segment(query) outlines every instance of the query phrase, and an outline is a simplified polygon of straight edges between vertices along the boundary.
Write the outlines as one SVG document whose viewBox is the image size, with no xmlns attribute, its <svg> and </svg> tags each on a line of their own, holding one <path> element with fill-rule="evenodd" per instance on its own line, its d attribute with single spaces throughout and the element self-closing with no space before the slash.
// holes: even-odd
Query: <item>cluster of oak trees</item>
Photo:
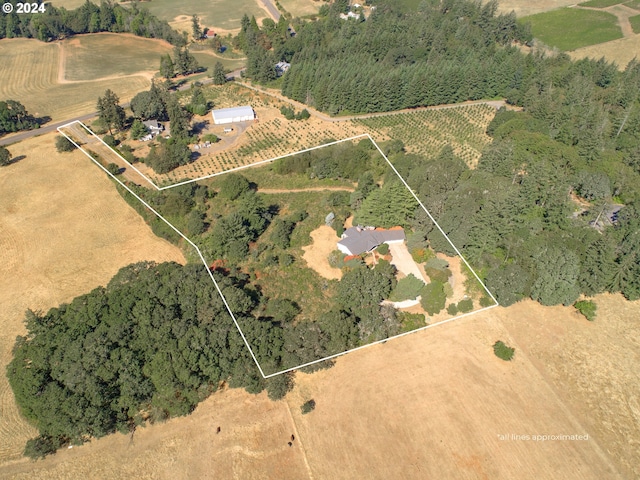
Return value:
<svg viewBox="0 0 640 480">
<path fill-rule="evenodd" d="M 27 3 L 16 0 L 8 0 L 14 6 L 13 13 L 0 15 L 0 39 L 21 37 L 26 38 L 34 38 L 44 41 L 49 41 L 64 38 L 76 34 L 94 33 L 101 32 L 130 33 L 142 37 L 163 39 L 174 45 L 181 46 L 186 45 L 186 38 L 171 28 L 168 23 L 155 17 L 145 8 L 138 7 L 138 2 L 132 2 L 128 8 L 107 0 L 102 0 L 99 5 L 88 0 L 81 6 L 73 10 L 68 10 L 63 7 L 56 7 L 50 3 L 46 4 L 45 11 L 19 15 L 15 7 L 16 3 Z"/>
<path fill-rule="evenodd" d="M 39 121 L 33 115 L 29 114 L 25 107 L 20 102 L 13 100 L 7 100 L 5 101 L 0 101 L 0 136 L 9 133 L 25 130 L 31 130 L 39 127 Z"/>
</svg>

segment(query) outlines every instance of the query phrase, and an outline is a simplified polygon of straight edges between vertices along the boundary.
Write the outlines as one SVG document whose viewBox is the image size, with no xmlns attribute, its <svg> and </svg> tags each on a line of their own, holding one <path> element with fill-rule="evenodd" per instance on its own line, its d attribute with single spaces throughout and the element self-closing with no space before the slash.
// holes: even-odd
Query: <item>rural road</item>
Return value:
<svg viewBox="0 0 640 480">
<path fill-rule="evenodd" d="M 261 0 L 261 2 L 267 10 L 273 19 L 276 23 L 279 21 L 281 15 L 277 8 L 276 7 L 272 2 L 271 0 Z"/>
<path fill-rule="evenodd" d="M 432 106 L 410 108 L 385 112 L 380 112 L 347 116 L 332 117 L 316 110 L 311 107 L 284 96 L 274 89 L 269 89 L 262 87 L 257 87 L 241 81 L 236 80 L 235 83 L 257 92 L 265 94 L 291 104 L 301 109 L 307 109 L 311 115 L 328 122 L 338 122 L 347 121 L 385 116 L 402 113 L 408 113 L 426 110 L 437 110 L 455 108 L 466 105 L 488 105 L 497 109 L 507 104 L 504 100 L 484 100 L 470 101 L 453 104 L 447 104 Z"/>
<path fill-rule="evenodd" d="M 275 90 L 261 87 L 257 87 L 238 80 L 241 72 L 245 68 L 240 68 L 228 73 L 227 78 L 233 78 L 236 83 L 254 91 L 268 95 L 293 105 L 300 109 L 307 109 L 311 115 L 328 122 L 339 122 L 371 118 L 401 113 L 407 113 L 428 110 L 435 110 L 455 108 L 465 105 L 480 105 L 485 104 L 498 109 L 507 103 L 503 100 L 485 100 L 471 101 L 454 104 L 448 104 L 433 106 L 412 108 L 392 111 L 348 116 L 332 117 L 318 111 L 313 108 L 284 96 Z M 25 140 L 32 137 L 46 134 L 54 131 L 61 126 L 76 121 L 85 121 L 97 116 L 98 112 L 92 112 L 84 115 L 51 124 L 48 124 L 38 129 L 21 132 L 0 138 L 0 146 L 5 146 Z M 191 87 L 191 81 L 179 87 L 178 90 L 185 90 Z M 199 81 L 202 85 L 212 83 L 213 79 L 207 78 Z M 124 103 L 122 108 L 128 108 L 130 104 Z"/>
<path fill-rule="evenodd" d="M 353 187 L 332 187 L 329 186 L 325 187 L 316 187 L 293 189 L 278 189 L 258 188 L 256 193 L 271 194 L 280 194 L 295 193 L 312 192 L 335 191 L 341 191 L 352 192 L 356 189 Z"/>
<path fill-rule="evenodd" d="M 94 111 L 80 116 L 53 123 L 46 124 L 38 129 L 24 131 L 0 138 L 0 146 L 6 146 L 37 136 L 43 135 L 57 130 L 57 128 L 63 125 L 78 121 L 84 122 L 98 116 L 98 112 Z M 240 76 L 241 69 L 237 69 L 228 74 L 228 77 L 232 77 L 235 78 Z M 179 87 L 178 90 L 182 91 L 191 87 L 191 82 L 187 82 L 187 83 Z M 209 78 L 198 81 L 202 84 L 207 84 L 212 83 L 213 79 Z M 130 103 L 129 102 L 120 105 L 125 109 L 129 107 Z"/>
</svg>

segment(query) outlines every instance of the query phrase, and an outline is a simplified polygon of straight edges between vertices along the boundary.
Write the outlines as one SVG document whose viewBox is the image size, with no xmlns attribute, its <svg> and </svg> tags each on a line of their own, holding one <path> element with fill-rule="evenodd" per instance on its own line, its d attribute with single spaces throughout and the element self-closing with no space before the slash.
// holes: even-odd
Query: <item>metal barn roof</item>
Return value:
<svg viewBox="0 0 640 480">
<path fill-rule="evenodd" d="M 254 109 L 250 106 L 239 106 L 235 107 L 213 110 L 212 113 L 215 119 L 220 119 L 240 117 L 249 117 L 253 118 L 254 114 Z"/>
</svg>

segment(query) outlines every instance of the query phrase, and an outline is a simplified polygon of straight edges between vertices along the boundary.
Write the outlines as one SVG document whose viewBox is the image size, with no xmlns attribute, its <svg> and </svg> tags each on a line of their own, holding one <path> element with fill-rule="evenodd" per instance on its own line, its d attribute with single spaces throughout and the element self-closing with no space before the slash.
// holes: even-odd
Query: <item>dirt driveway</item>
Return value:
<svg viewBox="0 0 640 480">
<path fill-rule="evenodd" d="M 417 278 L 423 280 L 426 284 L 426 280 L 409 252 L 405 242 L 399 243 L 389 244 L 390 252 L 392 256 L 391 264 L 392 264 L 402 273 L 406 276 L 412 274 Z"/>
</svg>

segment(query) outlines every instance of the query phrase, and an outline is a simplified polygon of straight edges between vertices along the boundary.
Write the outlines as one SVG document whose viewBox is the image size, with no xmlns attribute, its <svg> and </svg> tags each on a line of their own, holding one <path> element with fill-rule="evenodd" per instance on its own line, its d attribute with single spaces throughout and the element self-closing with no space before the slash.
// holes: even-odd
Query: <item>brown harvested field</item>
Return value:
<svg viewBox="0 0 640 480">
<path fill-rule="evenodd" d="M 159 64 L 159 51 L 171 49 L 166 42 L 135 37 L 131 35 L 94 34 L 75 37 L 61 42 L 44 43 L 33 39 L 0 39 L 0 98 L 17 100 L 24 104 L 30 113 L 41 116 L 50 116 L 54 121 L 73 118 L 96 110 L 97 99 L 108 87 L 116 93 L 122 102 L 128 101 L 137 93 L 149 87 L 151 78 L 155 72 L 155 64 Z M 105 51 L 115 49 L 119 51 L 120 59 L 110 55 L 103 55 Z M 155 53 L 152 60 L 146 53 L 148 48 Z M 70 70 L 70 77 L 66 71 L 67 66 Z"/>
<path fill-rule="evenodd" d="M 640 52 L 640 35 L 636 34 L 635 35 L 592 46 L 581 48 L 567 53 L 574 59 L 590 58 L 599 59 L 603 57 L 609 61 L 615 62 L 620 70 L 624 70 L 629 62 L 634 58 L 638 56 L 638 52 Z"/>
<path fill-rule="evenodd" d="M 184 262 L 184 257 L 178 248 L 156 237 L 135 211 L 122 200 L 107 177 L 81 153 L 59 154 L 54 149 L 54 135 L 47 135 L 14 145 L 9 149 L 15 157 L 26 156 L 22 160 L 0 170 L 0 304 L 0 425 L 0 464 L 19 459 L 25 443 L 35 432 L 19 415 L 5 375 L 5 367 L 11 359 L 11 350 L 16 336 L 24 333 L 23 320 L 26 309 L 47 310 L 109 281 L 119 268 L 134 262 L 145 260 Z"/>
<path fill-rule="evenodd" d="M 306 262 L 308 267 L 311 268 L 324 278 L 339 280 L 342 276 L 342 271 L 338 268 L 331 267 L 328 260 L 329 254 L 337 249 L 336 244 L 339 239 L 334 229 L 326 225 L 322 225 L 310 233 L 312 240 L 311 244 L 301 249 L 305 252 L 303 258 Z"/>
<path fill-rule="evenodd" d="M 538 0 L 534 1 L 512 0 L 498 0 L 499 7 L 498 10 L 503 13 L 514 11 L 518 18 L 548 11 L 580 3 L 580 0 Z"/>
<path fill-rule="evenodd" d="M 628 303 L 619 296 L 598 296 L 601 313 L 594 324 L 577 317 L 569 307 L 544 308 L 530 300 L 509 308 L 498 308 L 341 357 L 333 368 L 311 374 L 297 374 L 295 389 L 282 401 L 274 403 L 239 391 L 219 392 L 201 404 L 191 416 L 138 430 L 132 442 L 120 433 L 59 454 L 38 463 L 21 462 L 5 467 L 4 474 L 11 478 L 213 478 L 414 479 L 437 478 L 476 479 L 614 479 L 638 477 L 624 468 L 625 462 L 640 466 L 637 448 L 640 432 L 628 412 L 627 402 L 638 399 L 638 302 Z M 517 348 L 513 362 L 505 362 L 494 356 L 491 346 L 498 338 Z M 573 435 L 590 435 L 588 440 L 556 440 L 540 441 L 512 439 L 511 435 Z M 308 399 L 316 400 L 316 410 L 302 416 L 299 406 Z M 291 448 L 287 446 L 291 434 L 296 435 Z"/>
</svg>

